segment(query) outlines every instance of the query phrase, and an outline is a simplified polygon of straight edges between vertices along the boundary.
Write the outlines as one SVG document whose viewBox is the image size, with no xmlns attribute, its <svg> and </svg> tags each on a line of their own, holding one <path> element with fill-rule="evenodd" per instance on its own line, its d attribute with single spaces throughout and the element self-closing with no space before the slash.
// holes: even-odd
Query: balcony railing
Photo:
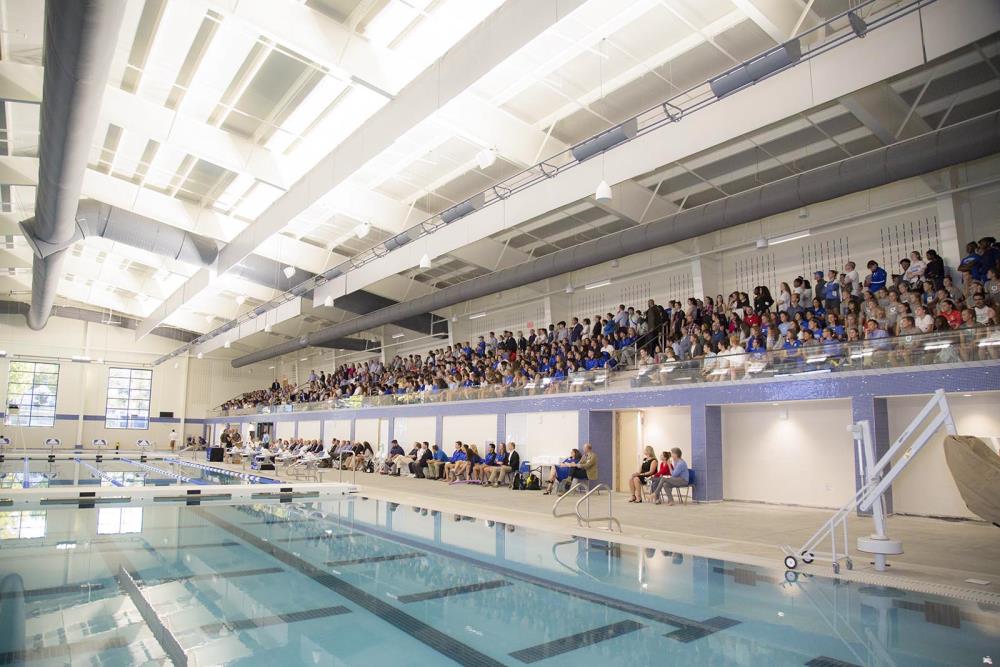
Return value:
<svg viewBox="0 0 1000 667">
<path fill-rule="evenodd" d="M 741 349 L 730 353 L 666 363 L 643 363 L 631 350 L 621 370 L 596 370 L 573 373 L 564 379 L 538 378 L 521 385 L 494 385 L 372 396 L 355 396 L 308 403 L 290 403 L 213 411 L 212 416 L 221 417 L 260 414 L 280 414 L 360 408 L 441 403 L 455 401 L 492 399 L 589 392 L 614 388 L 661 387 L 754 379 L 806 377 L 833 373 L 935 365 L 1000 359 L 1000 327 L 978 327 L 941 332 L 858 341 L 820 341 L 800 347 L 748 353 Z"/>
</svg>

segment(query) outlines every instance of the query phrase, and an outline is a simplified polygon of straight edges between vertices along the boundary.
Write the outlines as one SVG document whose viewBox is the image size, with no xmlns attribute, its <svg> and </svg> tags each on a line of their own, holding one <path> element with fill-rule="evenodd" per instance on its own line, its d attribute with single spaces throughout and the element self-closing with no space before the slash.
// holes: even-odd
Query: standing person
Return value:
<svg viewBox="0 0 1000 667">
<path fill-rule="evenodd" d="M 175 429 L 172 428 L 168 436 L 169 444 L 171 452 L 175 451 L 178 435 Z"/>
<path fill-rule="evenodd" d="M 869 291 L 874 295 L 881 289 L 885 288 L 888 276 L 884 268 L 880 267 L 877 261 L 873 260 L 869 260 L 867 267 L 870 272 L 865 281 Z"/>
<path fill-rule="evenodd" d="M 652 351 L 659 336 L 659 330 L 663 322 L 662 311 L 652 298 L 647 301 L 647 309 L 645 313 L 645 318 L 647 326 L 647 340 L 643 346 L 648 348 L 648 351 Z"/>
</svg>

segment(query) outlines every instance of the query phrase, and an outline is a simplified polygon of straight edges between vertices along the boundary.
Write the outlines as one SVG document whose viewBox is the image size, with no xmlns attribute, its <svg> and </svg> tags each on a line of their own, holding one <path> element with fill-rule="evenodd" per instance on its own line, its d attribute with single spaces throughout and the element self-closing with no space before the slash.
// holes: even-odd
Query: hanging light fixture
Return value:
<svg viewBox="0 0 1000 667">
<path fill-rule="evenodd" d="M 420 269 L 429 269 L 433 266 L 430 258 L 428 254 L 424 253 L 420 260 L 419 265 Z"/>
<path fill-rule="evenodd" d="M 324 298 L 323 305 L 326 307 L 332 307 L 334 302 L 334 299 L 332 295 L 329 295 Z"/>
<path fill-rule="evenodd" d="M 607 202 L 611 201 L 613 197 L 611 188 L 607 182 L 608 181 L 602 179 L 595 191 L 595 199 L 599 202 Z"/>
<path fill-rule="evenodd" d="M 366 237 L 369 233 L 371 229 L 371 226 L 369 222 L 362 222 L 354 228 L 354 233 L 358 239 L 362 239 Z"/>
<path fill-rule="evenodd" d="M 295 275 L 296 271 L 296 267 L 290 266 L 284 266 L 283 273 L 287 279 L 291 279 Z"/>
<path fill-rule="evenodd" d="M 497 156 L 496 152 L 491 148 L 486 148 L 477 153 L 476 157 L 477 163 L 480 169 L 485 169 L 491 166 L 496 162 Z"/>
<path fill-rule="evenodd" d="M 197 359 L 203 359 L 203 355 L 204 356 L 202 352 L 198 352 L 196 356 L 197 356 Z"/>
<path fill-rule="evenodd" d="M 235 299 L 237 305 L 241 306 L 245 303 L 246 299 L 246 295 L 237 295 Z"/>
</svg>

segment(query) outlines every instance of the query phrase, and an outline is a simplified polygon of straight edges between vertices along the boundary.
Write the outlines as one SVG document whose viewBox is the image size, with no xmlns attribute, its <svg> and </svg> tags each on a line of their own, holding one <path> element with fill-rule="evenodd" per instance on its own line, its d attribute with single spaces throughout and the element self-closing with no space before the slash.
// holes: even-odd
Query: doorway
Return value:
<svg viewBox="0 0 1000 667">
<path fill-rule="evenodd" d="M 614 491 L 628 491 L 631 474 L 637 470 L 640 459 L 641 419 L 643 414 L 638 410 L 615 411 L 614 445 L 615 457 Z"/>
</svg>

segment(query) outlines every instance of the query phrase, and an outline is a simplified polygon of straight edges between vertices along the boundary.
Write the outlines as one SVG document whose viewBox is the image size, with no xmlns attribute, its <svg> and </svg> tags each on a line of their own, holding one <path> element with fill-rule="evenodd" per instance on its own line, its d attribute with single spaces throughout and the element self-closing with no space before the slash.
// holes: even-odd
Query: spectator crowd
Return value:
<svg viewBox="0 0 1000 667">
<path fill-rule="evenodd" d="M 378 359 L 341 365 L 331 372 L 313 370 L 298 386 L 276 378 L 269 388 L 248 392 L 219 406 L 224 410 L 374 396 L 440 392 L 451 389 L 488 386 L 530 388 L 564 381 L 581 371 L 641 368 L 676 362 L 692 363 L 706 376 L 722 379 L 742 377 L 756 359 L 767 358 L 802 367 L 808 360 L 822 357 L 826 365 L 851 358 L 851 349 L 865 348 L 864 355 L 877 355 L 896 364 L 918 363 L 924 351 L 919 335 L 952 333 L 956 344 L 935 348 L 936 361 L 969 361 L 1000 356 L 1000 345 L 980 346 L 987 328 L 1000 323 L 1000 249 L 994 237 L 969 244 L 957 270 L 962 276 L 960 289 L 936 250 L 916 251 L 901 259 L 893 272 L 871 259 L 863 277 L 854 262 L 781 283 L 777 290 L 761 285 L 748 292 L 669 301 L 664 307 L 650 298 L 644 309 L 620 304 L 615 312 L 551 324 L 546 328 L 479 336 L 477 341 L 452 344 L 422 354 L 398 355 L 384 363 Z"/>
</svg>

